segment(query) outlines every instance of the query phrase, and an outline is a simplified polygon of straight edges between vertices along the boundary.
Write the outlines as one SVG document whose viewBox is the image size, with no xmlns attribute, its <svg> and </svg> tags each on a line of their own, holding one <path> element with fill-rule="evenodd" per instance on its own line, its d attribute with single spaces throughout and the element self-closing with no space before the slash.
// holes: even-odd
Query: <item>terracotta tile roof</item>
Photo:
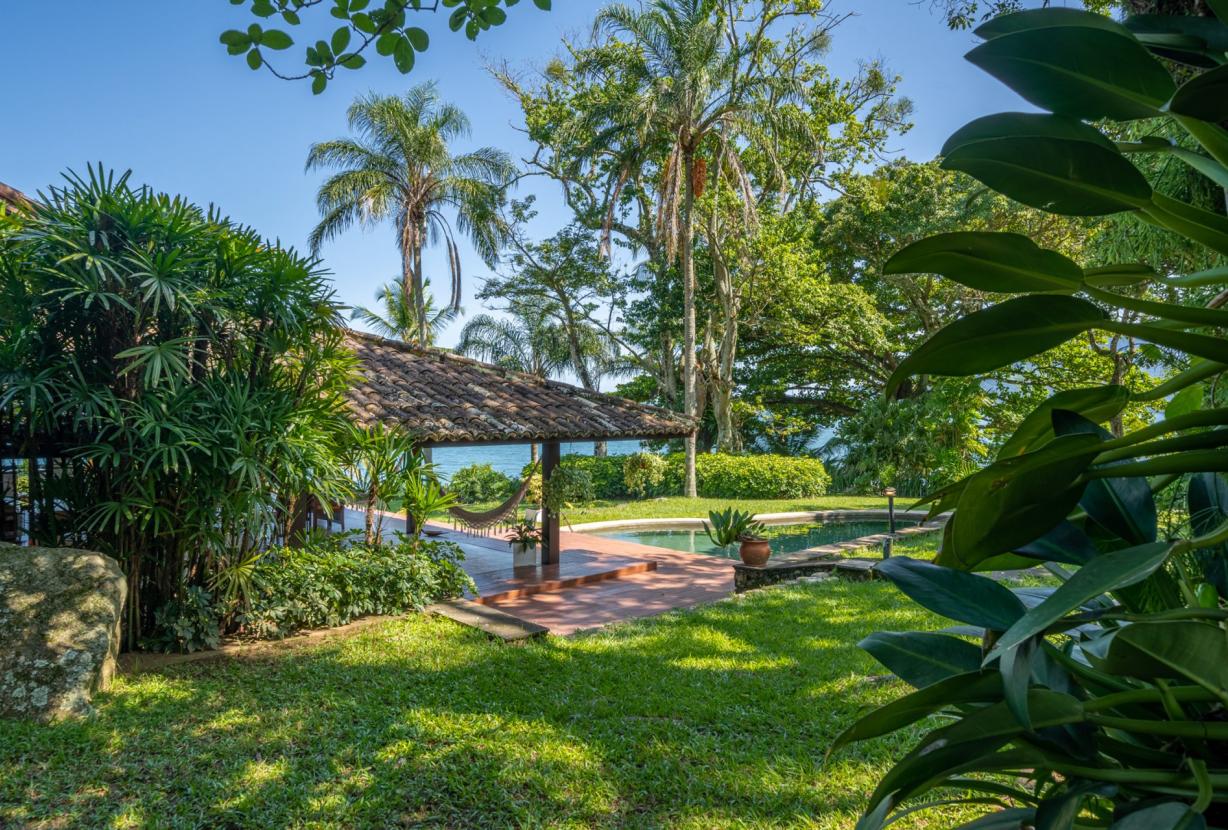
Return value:
<svg viewBox="0 0 1228 830">
<path fill-rule="evenodd" d="M 694 429 L 691 421 L 678 413 L 483 363 L 441 349 L 426 350 L 352 330 L 346 338 L 358 357 L 361 378 L 351 386 L 350 403 L 362 427 L 380 423 L 403 426 L 420 437 L 424 444 L 440 445 L 485 442 L 524 442 L 683 437 Z"/>
<path fill-rule="evenodd" d="M 21 192 L 12 187 L 0 182 L 0 203 L 6 203 L 15 208 L 27 208 L 30 204 L 30 200 Z"/>
</svg>

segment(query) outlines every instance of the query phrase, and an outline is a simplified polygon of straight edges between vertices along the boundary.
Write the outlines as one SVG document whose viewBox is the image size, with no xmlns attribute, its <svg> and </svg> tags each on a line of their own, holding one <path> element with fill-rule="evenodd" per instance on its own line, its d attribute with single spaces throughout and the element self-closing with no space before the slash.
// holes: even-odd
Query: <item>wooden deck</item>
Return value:
<svg viewBox="0 0 1228 830">
<path fill-rule="evenodd" d="M 433 523 L 427 527 L 440 532 L 439 538 L 457 543 L 467 556 L 462 565 L 478 587 L 477 595 L 469 598 L 560 635 L 710 602 L 730 596 L 733 591 L 733 568 L 730 559 L 685 553 L 564 530 L 561 534 L 561 562 L 555 565 L 513 569 L 507 541 L 495 536 L 476 536 Z M 405 529 L 404 520 L 387 514 L 384 519 L 384 533 Z M 347 510 L 346 527 L 362 527 L 362 514 Z"/>
</svg>

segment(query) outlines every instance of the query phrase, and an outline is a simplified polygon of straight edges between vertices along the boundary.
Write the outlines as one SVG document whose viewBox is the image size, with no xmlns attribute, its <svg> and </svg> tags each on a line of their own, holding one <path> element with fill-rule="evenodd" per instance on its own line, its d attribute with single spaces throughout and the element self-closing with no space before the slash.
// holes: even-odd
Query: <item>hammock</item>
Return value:
<svg viewBox="0 0 1228 830">
<path fill-rule="evenodd" d="M 470 531 L 488 531 L 498 525 L 506 523 L 515 514 L 531 486 L 532 477 L 538 468 L 534 465 L 519 487 L 507 501 L 491 510 L 480 512 L 469 511 L 459 507 L 448 508 L 448 512 L 453 519 L 454 528 L 458 522 Z"/>
</svg>

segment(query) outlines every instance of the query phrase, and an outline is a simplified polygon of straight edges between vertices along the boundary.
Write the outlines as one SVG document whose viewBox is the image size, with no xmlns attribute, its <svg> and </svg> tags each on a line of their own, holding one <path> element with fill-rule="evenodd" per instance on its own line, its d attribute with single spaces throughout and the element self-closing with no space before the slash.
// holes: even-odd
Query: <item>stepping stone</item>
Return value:
<svg viewBox="0 0 1228 830">
<path fill-rule="evenodd" d="M 506 642 L 514 642 L 542 636 L 550 631 L 546 627 L 527 621 L 493 607 L 481 604 L 465 599 L 458 599 L 430 605 L 427 609 L 431 613 L 448 618 L 462 625 L 478 629 L 491 636 Z"/>
<path fill-rule="evenodd" d="M 882 559 L 847 558 L 835 563 L 833 571 L 838 575 L 846 578 L 863 580 L 877 578 L 872 568 Z"/>
</svg>

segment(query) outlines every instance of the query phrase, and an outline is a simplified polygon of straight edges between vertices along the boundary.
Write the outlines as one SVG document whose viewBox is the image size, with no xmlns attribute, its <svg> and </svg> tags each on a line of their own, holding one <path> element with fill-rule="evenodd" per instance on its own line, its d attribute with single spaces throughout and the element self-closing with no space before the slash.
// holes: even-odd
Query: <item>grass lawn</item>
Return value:
<svg viewBox="0 0 1228 830">
<path fill-rule="evenodd" d="M 370 628 L 350 638 L 263 659 L 221 660 L 183 665 L 157 674 L 123 677 L 97 700 L 99 714 L 91 721 L 45 726 L 0 720 L 0 827 L 506 827 L 849 828 L 887 762 L 908 746 L 899 736 L 857 746 L 822 764 L 828 744 L 863 708 L 895 698 L 904 688 L 854 645 L 873 630 L 940 626 L 885 583 L 832 582 L 767 589 L 734 600 L 580 636 L 508 648 L 442 619 L 415 616 Z M 936 813 L 898 826 L 952 827 L 953 815 Z"/>
<path fill-rule="evenodd" d="M 575 524 L 620 519 L 657 518 L 706 518 L 710 510 L 723 510 L 728 507 L 753 513 L 770 513 L 849 509 L 886 509 L 887 499 L 879 496 L 830 495 L 800 499 L 727 499 L 672 497 L 625 502 L 603 501 L 565 511 L 565 518 Z M 903 510 L 915 500 L 897 498 L 897 509 Z M 497 503 L 468 506 L 473 510 L 486 510 L 494 508 Z"/>
</svg>

